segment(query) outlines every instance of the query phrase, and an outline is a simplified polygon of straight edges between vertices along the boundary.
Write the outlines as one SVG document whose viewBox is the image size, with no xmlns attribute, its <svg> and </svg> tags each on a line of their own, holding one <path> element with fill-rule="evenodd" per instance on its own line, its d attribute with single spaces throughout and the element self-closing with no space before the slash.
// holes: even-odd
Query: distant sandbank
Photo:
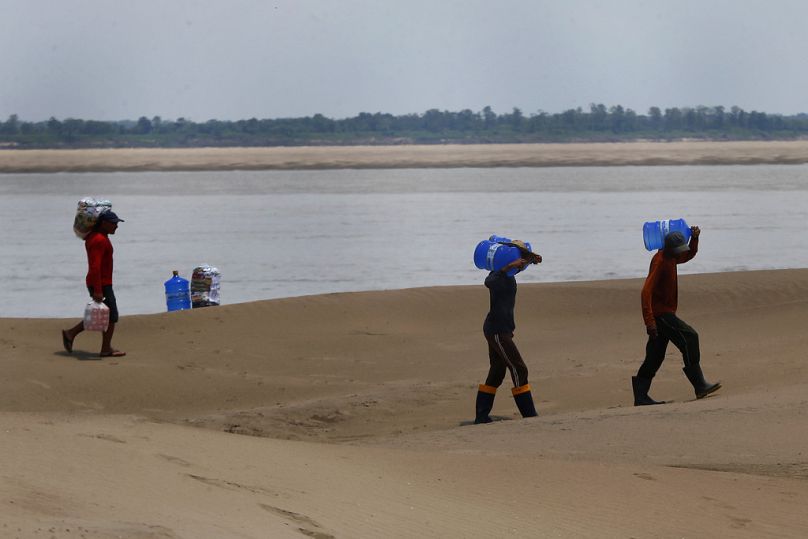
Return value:
<svg viewBox="0 0 808 539">
<path fill-rule="evenodd" d="M 149 149 L 143 148 L 117 149 L 39 150 L 0 150 L 0 173 L 67 172 L 235 170 L 283 170 L 308 169 L 511 167 L 606 166 L 776 164 L 808 164 L 808 140 L 795 141 L 754 141 L 710 142 L 696 141 L 662 142 L 533 144 L 361 146 Z"/>
</svg>

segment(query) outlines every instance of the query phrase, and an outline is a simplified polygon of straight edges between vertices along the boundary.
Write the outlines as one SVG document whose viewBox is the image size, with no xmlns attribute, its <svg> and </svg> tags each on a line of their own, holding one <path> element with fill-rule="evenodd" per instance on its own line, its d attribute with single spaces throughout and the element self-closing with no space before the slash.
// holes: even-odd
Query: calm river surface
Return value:
<svg viewBox="0 0 808 539">
<path fill-rule="evenodd" d="M 641 230 L 644 221 L 680 217 L 703 228 L 699 256 L 680 269 L 681 274 L 808 266 L 808 166 L 776 166 L 652 167 L 602 167 L 370 170 L 14 174 L 0 175 L 0 280 L 3 284 L 2 317 L 78 317 L 86 303 L 84 246 L 71 229 L 77 201 L 86 196 L 111 199 L 115 211 L 126 221 L 112 238 L 115 249 L 115 285 L 121 315 L 165 311 L 163 283 L 175 268 L 188 279 L 193 268 L 203 262 L 220 268 L 223 304 L 320 293 L 482 283 L 485 273 L 473 266 L 472 253 L 477 243 L 494 233 L 530 241 L 545 261 L 519 275 L 520 283 L 644 277 L 651 256 L 643 247 Z"/>
</svg>

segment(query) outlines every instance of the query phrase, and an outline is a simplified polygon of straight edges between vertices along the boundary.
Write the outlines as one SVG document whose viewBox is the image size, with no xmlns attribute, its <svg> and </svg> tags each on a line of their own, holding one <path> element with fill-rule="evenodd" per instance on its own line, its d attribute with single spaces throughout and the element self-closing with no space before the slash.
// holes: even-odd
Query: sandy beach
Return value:
<svg viewBox="0 0 808 539">
<path fill-rule="evenodd" d="M 488 302 L 483 286 L 322 295 L 121 318 L 115 343 L 129 354 L 123 359 L 98 359 L 99 335 L 85 333 L 76 340 L 73 356 L 62 351 L 59 330 L 74 321 L 50 319 L 0 319 L 0 537 L 166 538 L 581 537 L 795 537 L 808 537 L 808 427 L 808 333 L 808 269 L 682 276 L 679 315 L 700 330 L 704 373 L 725 387 L 709 399 L 695 400 L 673 346 L 651 390 L 654 397 L 675 402 L 651 408 L 632 407 L 630 381 L 644 354 L 645 334 L 639 310 L 640 280 L 519 285 L 516 340 L 529 367 L 540 417 L 520 420 L 506 386 L 499 391 L 493 413 L 501 420 L 489 425 L 471 426 L 475 390 L 488 368 L 481 324 Z"/>
<path fill-rule="evenodd" d="M 0 149 L 0 173 L 45 172 L 153 171 L 312 169 L 391 168 L 599 166 L 644 165 L 802 164 L 808 162 L 808 139 L 799 141 L 671 142 L 530 144 L 360 146 L 322 147 L 147 149 L 14 150 Z"/>
</svg>

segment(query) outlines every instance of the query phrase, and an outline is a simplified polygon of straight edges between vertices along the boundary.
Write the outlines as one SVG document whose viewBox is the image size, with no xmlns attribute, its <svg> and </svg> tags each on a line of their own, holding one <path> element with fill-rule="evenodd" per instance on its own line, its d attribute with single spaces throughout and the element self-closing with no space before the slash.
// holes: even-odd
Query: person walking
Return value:
<svg viewBox="0 0 808 539">
<path fill-rule="evenodd" d="M 483 325 L 483 332 L 488 345 L 490 367 L 485 383 L 479 385 L 476 402 L 475 424 L 488 423 L 492 421 L 489 415 L 492 409 L 497 389 L 503 382 L 506 372 L 509 371 L 513 382 L 512 394 L 518 409 L 523 417 L 532 417 L 537 416 L 528 379 L 528 370 L 513 340 L 515 327 L 514 313 L 517 285 L 515 276 L 508 276 L 508 272 L 513 269 L 521 271 L 530 263 L 539 264 L 542 260 L 540 255 L 531 252 L 523 242 L 513 240 L 512 245 L 519 247 L 522 257 L 510 263 L 498 271 L 491 271 L 486 278 L 484 284 L 489 290 L 490 308 Z"/>
<path fill-rule="evenodd" d="M 111 342 L 119 316 L 115 295 L 113 289 L 113 248 L 109 236 L 114 235 L 118 227 L 118 223 L 125 222 L 109 209 L 100 215 L 94 229 L 85 237 L 85 246 L 88 262 L 88 270 L 86 278 L 86 284 L 90 295 L 94 301 L 104 303 L 109 309 L 109 324 L 107 330 L 103 332 L 101 349 L 99 353 L 99 357 L 119 357 L 126 356 L 125 352 L 113 348 Z M 84 324 L 82 320 L 72 328 L 62 331 L 63 346 L 68 353 L 72 353 L 73 343 L 76 336 L 84 330 Z"/>
<path fill-rule="evenodd" d="M 682 354 L 684 365 L 684 373 L 694 388 L 696 397 L 700 399 L 716 391 L 721 387 L 720 383 L 710 383 L 705 380 L 700 365 L 700 354 L 698 333 L 676 315 L 678 303 L 678 282 L 677 265 L 686 263 L 697 255 L 700 232 L 699 226 L 692 226 L 689 245 L 680 231 L 669 232 L 664 238 L 664 247 L 653 256 L 641 295 L 642 312 L 648 337 L 645 358 L 636 375 L 631 379 L 635 406 L 662 404 L 665 401 L 656 401 L 648 395 L 651 383 L 665 358 L 665 353 L 669 342 L 673 342 Z"/>
</svg>

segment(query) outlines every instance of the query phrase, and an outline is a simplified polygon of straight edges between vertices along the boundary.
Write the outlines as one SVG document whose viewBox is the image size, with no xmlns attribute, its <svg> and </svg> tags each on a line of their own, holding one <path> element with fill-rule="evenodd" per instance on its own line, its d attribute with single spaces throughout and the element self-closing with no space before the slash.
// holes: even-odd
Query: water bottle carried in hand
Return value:
<svg viewBox="0 0 808 539">
<path fill-rule="evenodd" d="M 173 277 L 164 283 L 167 308 L 169 312 L 173 311 L 191 309 L 191 305 L 190 286 L 189 281 L 179 276 L 176 270 L 173 273 Z"/>
<path fill-rule="evenodd" d="M 684 235 L 686 241 L 689 241 L 691 234 L 691 230 L 684 219 L 674 219 L 670 220 L 662 220 L 650 222 L 646 222 L 643 227 L 643 238 L 645 247 L 648 251 L 657 250 L 664 248 L 664 239 L 667 234 L 671 232 L 678 231 Z"/>
<path fill-rule="evenodd" d="M 84 329 L 90 331 L 99 331 L 103 332 L 107 330 L 109 325 L 109 308 L 103 303 L 93 301 L 93 302 L 87 304 L 85 308 L 83 320 Z"/>
</svg>

